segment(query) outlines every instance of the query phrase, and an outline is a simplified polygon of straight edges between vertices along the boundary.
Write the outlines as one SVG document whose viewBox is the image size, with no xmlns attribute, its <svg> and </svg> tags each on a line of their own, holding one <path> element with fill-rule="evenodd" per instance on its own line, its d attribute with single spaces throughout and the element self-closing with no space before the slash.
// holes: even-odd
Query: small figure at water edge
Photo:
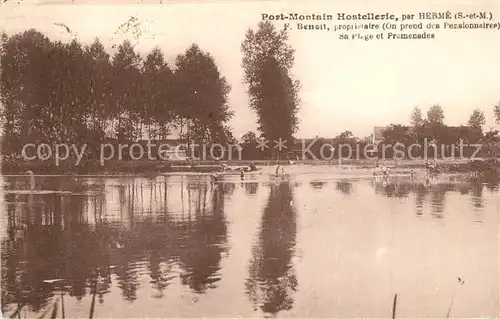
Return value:
<svg viewBox="0 0 500 319">
<path fill-rule="evenodd" d="M 437 180 L 435 176 L 431 175 L 427 176 L 424 182 L 424 186 L 426 187 L 430 187 L 432 183 L 433 184 L 436 184 Z"/>
<path fill-rule="evenodd" d="M 382 174 L 385 178 L 386 177 L 389 175 L 388 168 L 385 166 L 384 166 L 381 168 Z"/>
<path fill-rule="evenodd" d="M 245 179 L 244 178 L 244 172 L 242 171 L 241 170 L 240 175 L 241 180 Z"/>
<path fill-rule="evenodd" d="M 219 180 L 219 175 L 217 174 L 212 174 L 211 176 L 212 178 L 212 182 L 218 182 Z"/>
<path fill-rule="evenodd" d="M 431 163 L 433 164 L 428 164 L 427 171 L 429 175 L 435 175 L 439 174 L 439 167 L 437 163 Z"/>
<path fill-rule="evenodd" d="M 276 169 L 276 173 L 275 174 L 277 178 L 279 175 L 279 173 L 280 165 L 277 165 Z"/>
<path fill-rule="evenodd" d="M 253 163 L 252 162 L 249 166 L 249 171 L 257 171 L 257 168 L 255 164 Z"/>
<path fill-rule="evenodd" d="M 27 170 L 25 174 L 28 176 L 29 176 L 29 186 L 30 190 L 33 190 L 35 187 L 35 177 L 33 171 L 29 170 Z"/>
</svg>

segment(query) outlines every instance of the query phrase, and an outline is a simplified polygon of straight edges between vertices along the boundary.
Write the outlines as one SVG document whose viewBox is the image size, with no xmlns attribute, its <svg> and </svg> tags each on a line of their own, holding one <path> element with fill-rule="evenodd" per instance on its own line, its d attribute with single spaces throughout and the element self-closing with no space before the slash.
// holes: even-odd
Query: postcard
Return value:
<svg viewBox="0 0 500 319">
<path fill-rule="evenodd" d="M 1 65 L 0 88 L 0 157 L 1 311 L 5 318 L 488 318 L 500 316 L 500 4 L 497 0 L 361 1 L 228 1 L 58 1 L 4 0 L 0 4 Z"/>
</svg>

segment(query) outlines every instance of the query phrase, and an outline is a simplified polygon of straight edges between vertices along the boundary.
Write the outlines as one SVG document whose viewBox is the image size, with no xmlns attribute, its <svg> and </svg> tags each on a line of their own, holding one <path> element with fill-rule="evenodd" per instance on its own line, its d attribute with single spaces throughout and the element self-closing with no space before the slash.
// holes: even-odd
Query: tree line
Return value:
<svg viewBox="0 0 500 319">
<path fill-rule="evenodd" d="M 483 128 L 486 123 L 485 114 L 479 109 L 473 110 L 466 124 L 457 126 L 449 126 L 445 124 L 445 115 L 441 105 L 433 105 L 429 109 L 425 117 L 420 107 L 415 107 L 410 116 L 410 125 L 390 124 L 382 130 L 382 140 L 373 141 L 373 135 L 368 137 L 357 137 L 351 131 L 347 130 L 332 138 L 318 137 L 287 144 L 289 152 L 290 146 L 295 148 L 296 154 L 288 154 L 294 159 L 298 156 L 301 160 L 303 155 L 314 155 L 305 159 L 354 158 L 370 158 L 375 157 L 375 152 L 386 158 L 392 158 L 395 152 L 390 148 L 383 149 L 388 146 L 403 145 L 407 151 L 411 151 L 411 155 L 423 157 L 425 153 L 428 157 L 459 156 L 461 144 L 464 156 L 471 156 L 477 148 L 476 144 L 482 144 L 480 152 L 474 156 L 500 156 L 500 131 L 492 128 L 486 131 Z M 252 131 L 243 134 L 242 141 L 244 155 L 251 159 L 260 159 L 264 154 L 258 148 L 259 134 Z M 496 123 L 500 124 L 500 102 L 493 107 Z M 410 148 L 411 145 L 419 145 L 420 147 Z M 410 156 L 407 152 L 405 156 Z"/>
<path fill-rule="evenodd" d="M 250 159 L 276 158 L 285 156 L 294 158 L 305 154 L 290 154 L 290 149 L 300 150 L 302 141 L 293 141 L 299 124 L 297 116 L 300 102 L 299 95 L 300 83 L 293 80 L 292 71 L 294 63 L 294 50 L 288 43 L 288 34 L 286 30 L 277 31 L 270 22 L 261 22 L 256 31 L 249 29 L 242 44 L 243 59 L 242 64 L 245 71 L 244 79 L 248 86 L 248 93 L 250 97 L 250 105 L 258 115 L 258 132 L 250 131 L 243 135 L 241 141 L 244 157 Z M 444 145 L 449 148 L 453 145 L 483 143 L 483 155 L 500 156 L 500 134 L 498 130 L 482 131 L 486 122 L 484 114 L 480 109 L 475 109 L 466 125 L 456 126 L 449 126 L 444 123 L 445 117 L 442 107 L 438 105 L 430 106 L 425 118 L 420 108 L 415 106 L 410 118 L 411 125 L 391 124 L 383 131 L 383 142 L 378 147 L 400 143 L 406 146 L 413 144 L 423 145 L 425 141 L 436 146 Z M 316 140 L 309 149 L 316 158 L 335 157 L 350 155 L 355 158 L 363 158 L 364 148 L 373 142 L 370 137 L 355 137 L 351 131 L 347 130 L 333 138 L 317 137 L 311 140 Z M 285 149 L 280 152 L 270 143 L 269 148 L 263 151 L 258 149 L 260 139 L 276 141 L 281 138 L 288 142 Z M 500 101 L 493 109 L 496 122 L 500 124 Z M 350 149 L 341 150 L 341 145 L 351 145 Z M 334 147 L 330 149 L 322 146 L 327 144 Z M 421 147 L 420 152 L 425 151 Z M 377 149 L 380 155 L 381 150 Z"/>
<path fill-rule="evenodd" d="M 237 142 L 228 123 L 234 114 L 229 105 L 230 86 L 219 70 L 214 58 L 195 44 L 177 56 L 173 64 L 169 66 L 160 48 L 154 48 L 145 57 L 136 52 L 130 42 L 124 41 L 111 57 L 98 38 L 91 45 L 84 45 L 75 40 L 69 43 L 51 40 L 41 33 L 32 29 L 12 36 L 2 35 L 0 92 L 4 137 L 3 153 L 19 153 L 23 144 L 30 143 L 76 143 L 87 144 L 89 150 L 98 150 L 98 145 L 110 139 L 122 143 L 140 139 L 163 140 L 175 130 L 180 132 L 179 137 L 188 143 L 209 144 L 233 144 Z M 258 132 L 247 132 L 238 143 L 243 147 L 243 159 L 270 159 L 290 157 L 290 151 L 297 143 L 295 136 L 299 123 L 298 117 L 300 84 L 293 76 L 294 50 L 288 42 L 288 31 L 276 29 L 270 21 L 259 23 L 256 29 L 248 29 L 240 47 L 243 55 L 241 65 L 244 71 L 243 81 L 247 86 L 250 107 L 257 115 Z M 500 141 L 498 130 L 483 131 L 485 117 L 480 109 L 473 110 L 467 125 L 447 127 L 443 110 L 438 104 L 428 110 L 426 118 L 417 106 L 411 115 L 411 125 L 390 124 L 383 133 L 385 144 L 421 144 L 426 141 L 441 145 L 482 143 L 487 146 L 488 154 L 498 152 L 494 146 Z M 367 146 L 369 139 L 356 137 L 349 131 L 345 131 L 333 139 L 319 138 L 310 151 L 319 155 L 323 145 L 327 143 L 337 147 L 343 144 Z M 270 141 L 268 149 L 262 151 L 257 149 L 259 139 Z M 278 149 L 272 143 L 281 139 L 287 141 L 286 148 Z M 496 120 L 500 124 L 500 102 L 493 109 Z"/>
<path fill-rule="evenodd" d="M 220 72 L 212 56 L 194 44 L 176 58 L 173 67 L 166 63 L 162 50 L 155 48 L 144 57 L 137 53 L 129 41 L 124 41 L 111 57 L 98 38 L 91 45 L 84 45 L 75 40 L 70 43 L 52 41 L 40 32 L 33 29 L 12 36 L 2 35 L 1 55 L 2 81 L 0 88 L 4 137 L 3 153 L 19 154 L 21 145 L 28 143 L 82 143 L 97 151 L 98 145 L 108 138 L 119 142 L 135 141 L 144 137 L 151 140 L 164 140 L 173 129 L 180 132 L 181 138 L 198 143 L 237 143 L 228 124 L 234 113 L 229 109 L 228 96 L 231 88 Z M 249 29 L 241 46 L 243 55 L 244 83 L 248 85 L 247 92 L 250 98 L 250 106 L 257 114 L 260 137 L 270 140 L 292 140 L 298 126 L 297 118 L 299 82 L 294 80 L 291 71 L 294 61 L 294 50 L 287 44 L 288 34 L 286 30 L 279 31 L 269 22 L 261 22 L 255 30 Z M 278 154 L 270 152 L 264 157 L 273 157 Z"/>
<path fill-rule="evenodd" d="M 97 38 L 91 45 L 84 45 L 75 40 L 69 43 L 52 41 L 40 32 L 32 29 L 12 36 L 2 35 L 1 56 L 1 83 L 0 90 L 4 136 L 3 153 L 19 153 L 25 143 L 80 143 L 95 147 L 107 139 L 119 141 L 134 141 L 144 138 L 152 140 L 166 139 L 173 130 L 180 131 L 181 138 L 194 140 L 205 143 L 223 143 L 234 138 L 228 123 L 234 113 L 229 109 L 228 96 L 231 88 L 222 74 L 210 53 L 203 51 L 197 44 L 192 44 L 184 53 L 177 55 L 173 68 L 166 62 L 163 52 L 158 48 L 154 48 L 144 57 L 137 53 L 129 41 L 123 41 L 112 57 Z"/>
<path fill-rule="evenodd" d="M 424 145 L 425 143 L 434 149 L 439 149 L 439 155 L 444 156 L 456 156 L 460 145 L 469 148 L 469 153 L 474 151 L 475 145 L 482 144 L 481 155 L 486 156 L 500 156 L 500 131 L 490 128 L 487 132 L 483 128 L 486 123 L 486 119 L 484 113 L 481 109 L 474 109 L 471 114 L 466 124 L 457 126 L 450 126 L 445 124 L 445 115 L 441 105 L 434 105 L 429 108 L 425 118 L 421 109 L 417 105 L 413 110 L 410 116 L 410 125 L 391 124 L 383 132 L 384 143 L 393 145 L 399 143 L 408 146 L 412 144 Z M 500 123 L 500 102 L 493 107 L 496 123 Z"/>
</svg>

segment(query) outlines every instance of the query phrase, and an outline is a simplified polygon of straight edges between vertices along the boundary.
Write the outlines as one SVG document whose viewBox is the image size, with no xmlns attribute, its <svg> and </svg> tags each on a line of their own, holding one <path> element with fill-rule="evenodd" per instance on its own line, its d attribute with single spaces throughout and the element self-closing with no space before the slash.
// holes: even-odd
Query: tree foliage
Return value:
<svg viewBox="0 0 500 319">
<path fill-rule="evenodd" d="M 438 124 L 440 125 L 444 124 L 444 117 L 445 119 L 443 108 L 439 105 L 433 105 L 429 110 L 427 113 L 427 119 L 430 124 Z"/>
<path fill-rule="evenodd" d="M 405 145 L 408 145 L 414 142 L 414 130 L 410 127 L 397 124 L 392 124 L 387 128 L 383 132 L 384 141 L 389 144 L 393 145 L 397 143 L 401 143 Z"/>
<path fill-rule="evenodd" d="M 297 113 L 299 102 L 299 82 L 292 79 L 291 70 L 294 63 L 294 51 L 288 43 L 288 35 L 286 30 L 279 31 L 269 22 L 260 22 L 256 31 L 248 30 L 241 46 L 243 54 L 242 65 L 244 69 L 244 80 L 248 87 L 251 108 L 256 111 L 258 118 L 258 127 L 263 138 L 272 141 L 284 140 L 292 142 L 294 134 L 298 127 Z"/>
<path fill-rule="evenodd" d="M 226 141 L 235 140 L 227 123 L 232 115 L 228 103 L 229 85 L 218 69 L 213 57 L 194 45 L 176 59 L 176 72 L 171 70 L 159 48 L 155 48 L 143 58 L 127 40 L 122 43 L 111 58 L 98 38 L 88 46 L 74 40 L 69 43 L 52 41 L 40 32 L 32 29 L 12 36 L 2 35 L 1 56 L 1 76 L 0 95 L 2 107 L 1 115 L 5 139 L 3 150 L 10 154 L 18 154 L 25 143 L 85 143 L 94 146 L 107 138 L 129 141 L 141 139 L 146 136 L 150 139 L 165 139 L 169 134 L 169 129 L 182 119 L 189 119 L 196 127 L 194 139 Z"/>
<path fill-rule="evenodd" d="M 246 159 L 260 159 L 262 154 L 260 150 L 259 152 L 258 145 L 259 147 L 258 140 L 258 136 L 252 131 L 248 131 L 248 132 L 244 134 L 241 138 L 241 140 L 240 144 L 242 148 L 243 153 L 243 157 Z"/>
<path fill-rule="evenodd" d="M 410 118 L 411 124 L 414 128 L 416 128 L 420 127 L 423 123 L 424 121 L 423 116 L 421 110 L 418 106 L 415 106 L 413 110 Z"/>
<path fill-rule="evenodd" d="M 471 127 L 482 129 L 482 125 L 483 127 L 486 123 L 486 119 L 483 112 L 479 109 L 475 109 L 472 113 L 469 119 L 468 124 Z"/>
<path fill-rule="evenodd" d="M 162 51 L 158 48 L 154 48 L 147 56 L 142 67 L 143 79 L 142 91 L 143 97 L 143 103 L 140 112 L 141 117 L 147 127 L 148 137 L 151 140 L 155 136 L 165 139 L 169 132 L 169 123 L 175 119 L 177 115 L 173 106 L 174 86 L 173 73 L 164 59 Z"/>
<path fill-rule="evenodd" d="M 397 124 L 391 124 L 383 133 L 385 145 L 394 145 L 398 143 L 405 145 L 408 149 L 410 145 L 417 143 L 418 147 L 414 144 L 412 152 L 413 156 L 418 155 L 423 156 L 426 151 L 429 156 L 434 156 L 428 152 L 430 148 L 438 151 L 440 156 L 447 152 L 450 156 L 454 149 L 458 149 L 460 145 L 465 146 L 469 155 L 474 151 L 474 145 L 479 143 L 484 146 L 481 155 L 490 155 L 496 152 L 498 141 L 498 132 L 493 130 L 483 133 L 482 127 L 486 122 L 484 114 L 480 109 L 475 109 L 472 113 L 466 125 L 454 126 L 448 126 L 443 123 L 444 113 L 441 107 L 437 106 L 433 106 L 429 110 L 427 119 L 420 119 L 418 115 L 419 111 L 415 108 L 412 114 L 411 119 L 412 126 L 410 127 Z M 424 151 L 426 144 L 428 149 Z M 418 121 L 421 124 L 415 125 Z"/>
<path fill-rule="evenodd" d="M 233 116 L 233 112 L 229 109 L 228 102 L 228 95 L 231 88 L 224 77 L 221 74 L 212 56 L 209 53 L 203 52 L 195 43 L 187 49 L 185 53 L 177 56 L 175 73 L 177 93 L 177 107 L 181 112 L 181 116 L 189 121 L 189 127 L 191 136 L 200 142 L 225 142 L 227 127 L 223 125 Z"/>
<path fill-rule="evenodd" d="M 500 101 L 494 106 L 494 110 L 495 120 L 497 124 L 500 124 Z"/>
</svg>

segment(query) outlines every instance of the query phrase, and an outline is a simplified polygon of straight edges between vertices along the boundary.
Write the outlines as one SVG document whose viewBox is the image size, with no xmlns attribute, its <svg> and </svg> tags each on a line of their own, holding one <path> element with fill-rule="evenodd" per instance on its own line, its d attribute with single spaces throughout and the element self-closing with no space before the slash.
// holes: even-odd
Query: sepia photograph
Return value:
<svg viewBox="0 0 500 319">
<path fill-rule="evenodd" d="M 499 0 L 354 1 L 120 0 L 0 0 L 0 281 L 2 318 L 368 318 L 499 318 L 500 312 L 500 8 Z"/>
</svg>

